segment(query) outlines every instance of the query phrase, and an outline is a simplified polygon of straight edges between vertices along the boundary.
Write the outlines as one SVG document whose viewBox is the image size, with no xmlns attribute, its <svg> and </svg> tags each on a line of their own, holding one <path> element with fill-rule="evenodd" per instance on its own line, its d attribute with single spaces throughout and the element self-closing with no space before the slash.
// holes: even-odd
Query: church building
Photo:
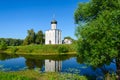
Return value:
<svg viewBox="0 0 120 80">
<path fill-rule="evenodd" d="M 51 29 L 46 31 L 45 34 L 45 44 L 62 44 L 61 35 L 61 30 L 57 29 L 57 21 L 56 20 L 52 20 L 51 23 Z"/>
</svg>

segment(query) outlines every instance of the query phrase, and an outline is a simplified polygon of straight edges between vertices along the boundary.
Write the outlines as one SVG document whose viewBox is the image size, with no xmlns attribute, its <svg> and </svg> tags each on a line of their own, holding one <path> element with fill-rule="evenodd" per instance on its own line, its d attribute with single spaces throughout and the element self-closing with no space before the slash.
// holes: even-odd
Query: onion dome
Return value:
<svg viewBox="0 0 120 80">
<path fill-rule="evenodd" d="M 52 24 L 57 24 L 57 21 L 56 20 L 52 20 L 51 23 Z"/>
</svg>

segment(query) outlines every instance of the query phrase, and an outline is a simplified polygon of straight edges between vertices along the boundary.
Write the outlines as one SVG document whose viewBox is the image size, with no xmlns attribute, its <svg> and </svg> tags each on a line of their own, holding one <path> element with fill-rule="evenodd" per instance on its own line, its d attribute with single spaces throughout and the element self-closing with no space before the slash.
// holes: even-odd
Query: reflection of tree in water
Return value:
<svg viewBox="0 0 120 80">
<path fill-rule="evenodd" d="M 96 74 L 97 75 L 93 75 L 93 77 L 93 79 L 92 77 L 91 75 L 90 77 L 92 78 L 91 80 L 95 80 L 96 78 L 102 80 L 103 80 L 105 74 L 106 74 L 108 75 L 105 76 L 109 76 L 109 74 L 107 74 L 107 73 L 111 72 L 109 73 L 115 74 L 115 72 L 113 68 L 112 67 L 108 67 L 110 63 L 106 64 L 108 63 L 95 67 L 88 64 L 90 63 L 86 63 L 86 67 L 91 67 L 92 69 Z M 78 57 L 77 55 L 76 60 L 79 64 L 85 64 L 85 62 L 88 62 L 84 60 L 83 57 L 79 56 Z M 89 76 L 89 75 L 84 74 L 88 77 L 89 77 Z M 115 63 L 114 60 L 113 63 Z"/>
<path fill-rule="evenodd" d="M 76 57 L 76 55 L 70 55 L 64 54 L 66 55 L 51 55 L 53 56 L 49 55 L 38 55 L 40 56 L 36 55 L 38 56 L 34 55 L 20 55 L 27 59 L 38 59 L 39 61 L 39 59 L 43 60 L 47 59 L 51 60 L 55 60 L 59 61 L 57 60 L 63 61 L 68 59 L 72 57 Z"/>
<path fill-rule="evenodd" d="M 45 65 L 45 61 L 46 59 L 58 61 L 63 61 L 70 58 L 74 56 L 74 57 L 77 55 L 61 55 L 47 56 L 49 55 L 45 56 L 37 56 L 33 55 L 35 56 L 31 55 L 20 55 L 23 56 L 26 60 L 26 64 L 28 68 L 29 69 L 33 69 L 36 68 L 34 67 L 41 68 Z"/>
<path fill-rule="evenodd" d="M 82 64 L 84 62 L 81 56 L 77 56 L 76 59 L 78 63 Z"/>
<path fill-rule="evenodd" d="M 4 53 L 0 53 L 0 60 L 6 60 L 7 59 L 19 57 L 16 55 L 12 55 Z"/>
<path fill-rule="evenodd" d="M 30 58 L 26 59 L 26 64 L 29 70 L 30 69 L 34 69 L 35 67 L 39 68 L 43 68 L 42 67 L 44 64 L 44 60 L 35 59 L 31 59 Z"/>
</svg>

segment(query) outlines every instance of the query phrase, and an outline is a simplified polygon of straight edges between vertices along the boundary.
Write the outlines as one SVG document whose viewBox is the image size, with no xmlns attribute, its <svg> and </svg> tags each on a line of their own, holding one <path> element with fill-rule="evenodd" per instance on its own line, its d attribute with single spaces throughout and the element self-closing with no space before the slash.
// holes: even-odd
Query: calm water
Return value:
<svg viewBox="0 0 120 80">
<path fill-rule="evenodd" d="M 96 77 L 101 76 L 103 76 L 105 71 L 114 72 L 116 72 L 116 65 L 113 63 L 112 62 L 109 66 L 105 65 L 102 67 L 95 69 L 90 66 L 88 66 L 85 64 L 81 64 L 80 58 L 74 55 L 71 55 L 67 56 L 69 55 L 59 56 L 36 56 L 26 55 L 28 56 L 22 55 L 12 55 L 4 54 L 0 54 L 0 71 L 16 71 L 29 69 L 33 69 L 37 70 L 41 72 L 63 72 L 76 73 L 81 75 L 92 76 Z"/>
</svg>

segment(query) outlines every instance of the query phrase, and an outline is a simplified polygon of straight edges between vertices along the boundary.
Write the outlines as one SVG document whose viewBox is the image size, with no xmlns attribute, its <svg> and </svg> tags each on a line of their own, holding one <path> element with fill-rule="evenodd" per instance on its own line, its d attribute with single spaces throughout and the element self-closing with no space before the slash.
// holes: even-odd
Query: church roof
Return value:
<svg viewBox="0 0 120 80">
<path fill-rule="evenodd" d="M 57 24 L 57 21 L 56 20 L 52 20 L 51 23 L 52 24 Z"/>
</svg>

